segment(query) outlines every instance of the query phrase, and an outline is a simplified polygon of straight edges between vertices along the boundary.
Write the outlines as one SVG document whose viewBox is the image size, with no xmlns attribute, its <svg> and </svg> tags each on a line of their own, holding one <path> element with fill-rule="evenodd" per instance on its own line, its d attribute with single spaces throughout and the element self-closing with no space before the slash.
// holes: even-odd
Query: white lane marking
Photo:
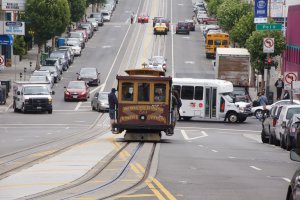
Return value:
<svg viewBox="0 0 300 200">
<path fill-rule="evenodd" d="M 190 39 L 190 37 L 188 36 L 184 36 L 181 38 L 186 39 Z"/>
<path fill-rule="evenodd" d="M 52 135 L 54 133 L 47 133 L 48 135 Z"/>
<path fill-rule="evenodd" d="M 64 128 L 67 129 L 67 130 L 71 128 L 69 127 Z"/>
<path fill-rule="evenodd" d="M 185 64 L 195 64 L 195 62 L 193 61 L 185 61 Z"/>
<path fill-rule="evenodd" d="M 259 168 L 254 166 L 249 166 L 252 168 L 258 171 L 259 171 L 263 170 Z"/>
<path fill-rule="evenodd" d="M 21 139 L 16 139 L 16 142 L 24 141 L 24 139 L 23 139 L 19 138 Z"/>
<path fill-rule="evenodd" d="M 219 151 L 215 150 L 210 150 L 213 152 L 217 153 Z"/>
<path fill-rule="evenodd" d="M 197 145 L 200 147 L 205 147 L 202 145 Z"/>
<path fill-rule="evenodd" d="M 202 135 L 200 136 L 195 137 L 191 138 L 189 138 L 185 131 L 186 130 L 181 130 L 181 132 L 185 140 L 193 140 L 201 138 L 206 137 L 208 136 L 206 132 L 202 131 L 201 130 Z"/>
<path fill-rule="evenodd" d="M 289 183 L 291 182 L 291 180 L 287 178 L 283 177 L 282 178 L 282 179 Z"/>
<path fill-rule="evenodd" d="M 178 4 L 178 6 L 183 6 L 185 4 Z"/>
<path fill-rule="evenodd" d="M 235 159 L 237 157 L 232 156 L 228 156 L 229 159 Z"/>
<path fill-rule="evenodd" d="M 173 29 L 173 25 L 171 25 L 171 37 L 172 35 L 171 40 L 172 45 L 171 43 L 172 49 L 171 47 L 172 60 L 171 58 L 172 62 L 172 66 L 171 64 L 172 68 L 172 77 L 175 78 L 175 73 L 174 58 L 174 38 L 173 34 L 174 36 Z M 171 9 L 171 14 L 172 12 L 172 7 Z M 172 1 L 171 2 L 172 4 Z"/>
<path fill-rule="evenodd" d="M 212 128 L 208 128 L 192 127 L 178 127 L 175 129 L 195 129 L 200 130 L 198 129 L 203 130 L 204 128 L 204 130 L 208 129 L 206 130 L 221 130 L 228 131 L 226 130 L 230 131 L 234 131 L 243 132 L 248 131 L 246 132 L 260 133 L 261 131 L 245 130 L 230 129 L 226 129 Z"/>
<path fill-rule="evenodd" d="M 83 102 L 78 102 L 77 106 L 75 107 L 74 111 L 77 111 L 81 105 L 82 103 Z"/>
<path fill-rule="evenodd" d="M 100 91 L 100 88 L 104 86 L 104 84 L 101 84 L 101 85 L 97 87 L 90 91 L 90 93 L 94 93 L 95 91 L 99 89 Z"/>
<path fill-rule="evenodd" d="M 111 48 L 113 46 L 108 45 L 104 45 L 101 47 L 105 49 L 106 48 Z"/>
</svg>

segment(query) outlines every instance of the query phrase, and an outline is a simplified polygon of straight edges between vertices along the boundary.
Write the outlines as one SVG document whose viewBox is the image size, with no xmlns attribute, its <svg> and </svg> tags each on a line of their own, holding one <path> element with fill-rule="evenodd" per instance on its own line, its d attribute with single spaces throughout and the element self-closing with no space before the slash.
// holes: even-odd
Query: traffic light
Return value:
<svg viewBox="0 0 300 200">
<path fill-rule="evenodd" d="M 274 66 L 275 67 L 277 67 L 277 62 L 270 58 L 266 59 L 265 58 L 264 64 L 266 69 L 269 69 Z"/>
</svg>

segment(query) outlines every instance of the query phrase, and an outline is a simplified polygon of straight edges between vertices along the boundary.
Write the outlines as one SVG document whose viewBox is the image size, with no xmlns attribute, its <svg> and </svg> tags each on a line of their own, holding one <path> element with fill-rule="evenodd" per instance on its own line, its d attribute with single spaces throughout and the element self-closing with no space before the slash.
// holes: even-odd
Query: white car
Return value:
<svg viewBox="0 0 300 200">
<path fill-rule="evenodd" d="M 98 31 L 98 22 L 96 18 L 87 18 L 87 21 L 92 23 L 93 27 L 95 31 Z"/>
<path fill-rule="evenodd" d="M 111 12 L 107 10 L 102 10 L 101 12 L 103 16 L 104 21 L 110 21 L 111 19 Z"/>
<path fill-rule="evenodd" d="M 167 59 L 166 59 L 162 56 L 153 56 L 152 58 L 148 59 L 149 63 L 147 67 L 146 65 L 146 68 L 156 69 L 161 70 L 166 72 L 166 66 L 167 68 L 166 63 Z"/>
<path fill-rule="evenodd" d="M 253 107 L 252 106 L 251 111 L 256 118 L 258 119 L 262 118 L 263 113 L 262 115 L 263 106 L 256 106 L 258 107 Z M 266 108 L 268 110 L 270 110 L 273 106 L 278 105 L 284 105 L 291 104 L 291 100 L 280 100 L 276 102 L 271 105 L 267 105 Z M 296 100 L 293 100 L 293 104 L 300 105 L 300 101 Z"/>
</svg>

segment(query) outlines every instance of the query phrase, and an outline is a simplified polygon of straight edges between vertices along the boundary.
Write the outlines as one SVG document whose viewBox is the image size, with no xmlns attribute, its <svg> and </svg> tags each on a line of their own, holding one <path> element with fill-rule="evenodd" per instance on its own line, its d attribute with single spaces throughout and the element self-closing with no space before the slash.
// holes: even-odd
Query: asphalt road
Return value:
<svg viewBox="0 0 300 200">
<path fill-rule="evenodd" d="M 87 128 L 92 124 L 99 114 L 91 110 L 90 101 L 84 102 L 63 102 L 63 87 L 70 81 L 76 79 L 76 73 L 82 67 L 97 67 L 101 74 L 101 86 L 90 88 L 94 92 L 98 90 L 109 91 L 111 87 L 116 87 L 115 75 L 124 73 L 126 68 L 138 68 L 142 63 L 155 54 L 163 54 L 167 59 L 167 75 L 172 75 L 176 77 L 214 78 L 212 61 L 205 58 L 204 39 L 198 24 L 196 30 L 188 35 L 179 35 L 173 34 L 177 21 L 192 17 L 192 2 L 179 0 L 143 0 L 139 1 L 129 0 L 120 0 L 111 22 L 106 23 L 87 44 L 82 56 L 75 59 L 75 63 L 63 76 L 63 80 L 54 87 L 56 93 L 54 97 L 54 111 L 52 115 L 32 113 L 28 114 L 14 113 L 10 109 L 7 114 L 1 116 L 0 129 L 0 151 L 2 155 L 56 138 L 62 138 Z M 176 199 L 231 200 L 264 199 L 281 200 L 285 197 L 290 178 L 299 165 L 289 159 L 289 153 L 277 147 L 260 143 L 260 124 L 255 118 L 249 118 L 245 123 L 233 124 L 217 121 L 194 119 L 190 121 L 179 121 L 174 136 L 170 137 L 163 136 L 160 148 L 156 178 L 163 186 L 156 185 L 157 192 L 147 187 L 134 194 L 142 199 Z M 137 14 L 146 13 L 150 15 L 150 19 L 156 15 L 166 16 L 172 20 L 171 30 L 167 36 L 160 36 L 154 37 L 152 33 L 152 20 L 147 24 L 142 25 L 137 23 L 130 25 L 129 21 L 132 10 Z M 107 115 L 99 124 L 99 128 L 108 127 L 109 123 Z M 157 194 L 161 192 L 162 198 Z"/>
</svg>

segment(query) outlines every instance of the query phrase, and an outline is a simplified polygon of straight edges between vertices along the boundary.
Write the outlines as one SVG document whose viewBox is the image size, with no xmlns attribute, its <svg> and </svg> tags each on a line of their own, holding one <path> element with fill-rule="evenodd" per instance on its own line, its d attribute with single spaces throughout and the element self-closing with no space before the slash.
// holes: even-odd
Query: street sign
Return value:
<svg viewBox="0 0 300 200">
<path fill-rule="evenodd" d="M 268 7 L 268 0 L 255 0 L 255 10 L 254 23 L 266 23 L 266 22 L 268 15 L 268 11 L 267 13 Z"/>
<path fill-rule="evenodd" d="M 25 11 L 25 6 L 26 0 L 0 0 L 1 9 L 5 11 L 9 11 L 7 10 L 13 11 L 11 10 L 18 11 Z"/>
<path fill-rule="evenodd" d="M 5 64 L 5 56 L 4 55 L 0 55 L 0 66 L 4 66 Z"/>
<path fill-rule="evenodd" d="M 16 22 L 6 21 L 4 24 L 4 34 L 21 35 L 25 35 L 25 22 L 21 22 L 17 21 Z"/>
<path fill-rule="evenodd" d="M 282 24 L 256 24 L 256 30 L 282 30 Z"/>
<path fill-rule="evenodd" d="M 263 52 L 266 53 L 274 53 L 274 43 L 275 45 L 274 40 L 274 38 L 264 38 L 263 41 Z"/>
<path fill-rule="evenodd" d="M 284 88 L 288 90 L 292 89 L 291 88 L 291 85 L 292 81 L 297 81 L 298 79 L 298 72 L 285 72 L 284 75 Z"/>
</svg>

